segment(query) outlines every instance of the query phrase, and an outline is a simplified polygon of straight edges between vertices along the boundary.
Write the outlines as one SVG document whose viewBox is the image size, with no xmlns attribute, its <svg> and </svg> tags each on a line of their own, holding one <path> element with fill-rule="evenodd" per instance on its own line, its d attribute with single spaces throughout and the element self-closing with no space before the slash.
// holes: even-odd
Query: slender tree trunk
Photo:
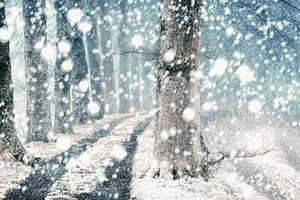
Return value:
<svg viewBox="0 0 300 200">
<path fill-rule="evenodd" d="M 8 153 L 12 154 L 16 160 L 22 160 L 25 154 L 25 150 L 22 145 L 18 138 L 14 125 L 14 121 L 13 106 L 14 108 L 13 99 L 13 93 L 11 72 L 11 68 L 9 52 L 9 41 L 0 41 L 0 100 L 0 143 L 0 154 Z M 0 29 L 6 28 L 5 21 L 5 13 L 4 0 L 0 0 L 1 7 L 0 8 Z"/>
<path fill-rule="evenodd" d="M 167 173 L 171 173 L 177 178 L 187 174 L 193 176 L 198 174 L 201 170 L 202 158 L 200 154 L 200 103 L 199 98 L 200 94 L 199 81 L 192 78 L 191 73 L 197 69 L 199 65 L 200 43 L 200 5 L 201 1 L 179 0 L 164 0 L 161 21 L 160 57 L 159 60 L 158 81 L 157 96 L 157 114 L 154 155 L 157 162 L 157 171 L 158 175 L 163 175 Z"/>
<path fill-rule="evenodd" d="M 154 90 L 153 83 L 154 73 L 154 69 L 153 68 L 157 65 L 152 64 L 155 62 L 144 62 L 143 65 L 143 78 L 144 82 L 143 87 L 143 109 L 145 110 L 149 110 L 153 108 L 153 96 L 155 95 Z"/>
<path fill-rule="evenodd" d="M 108 114 L 116 113 L 117 111 L 116 98 L 114 97 L 115 93 L 115 87 L 114 66 L 113 58 L 112 39 L 112 28 L 111 26 L 109 17 L 107 16 L 108 12 L 110 6 L 105 6 L 105 4 L 111 4 L 109 3 L 105 3 L 105 1 L 101 1 L 100 10 L 100 17 L 102 21 L 101 26 L 101 38 L 100 38 L 102 46 L 103 68 L 103 75 L 102 80 L 103 80 L 105 84 L 104 88 L 104 92 L 105 112 Z"/>
<path fill-rule="evenodd" d="M 71 108 L 71 89 L 70 91 L 71 75 L 72 70 L 63 70 L 62 64 L 69 59 L 71 59 L 68 52 L 60 52 L 60 50 L 56 61 L 55 76 L 55 133 L 73 133 L 73 116 Z M 67 45 L 68 43 L 71 44 L 72 40 L 70 33 L 70 27 L 68 24 L 68 20 L 66 14 L 66 5 L 62 1 L 58 0 L 55 2 L 55 6 L 57 13 L 56 18 L 58 43 L 65 41 Z"/>
<path fill-rule="evenodd" d="M 130 108 L 129 91 L 129 76 L 128 78 L 129 70 L 128 61 L 129 57 L 128 54 L 124 53 L 125 51 L 129 49 L 127 43 L 128 45 L 128 35 L 126 34 L 127 24 L 127 15 L 126 17 L 127 11 L 127 0 L 122 0 L 120 4 L 120 8 L 122 16 L 119 29 L 119 38 L 118 38 L 120 49 L 120 53 L 119 78 L 119 96 L 120 100 L 119 104 L 119 112 L 122 113 L 128 113 Z"/>
<path fill-rule="evenodd" d="M 34 141 L 47 141 L 47 136 L 51 128 L 50 105 L 48 97 L 49 96 L 48 87 L 49 83 L 48 76 L 48 66 L 41 56 L 41 49 L 39 49 L 35 46 L 39 43 L 43 46 L 47 44 L 45 31 L 46 27 L 46 16 L 44 12 L 46 5 L 45 0 L 23 0 L 23 10 L 25 22 L 25 58 L 26 66 L 27 98 L 27 107 L 28 127 L 27 142 Z"/>
<path fill-rule="evenodd" d="M 87 108 L 89 101 L 89 95 L 88 88 L 86 91 L 82 90 L 83 88 L 81 87 L 82 83 L 82 81 L 87 82 L 88 82 L 89 78 L 87 77 L 88 73 L 88 66 L 86 58 L 84 43 L 83 41 L 82 34 L 77 32 L 77 36 L 76 37 L 72 39 L 72 48 L 70 54 L 71 57 L 74 63 L 74 67 L 72 79 L 72 84 L 75 85 L 76 89 L 74 91 L 74 97 L 73 104 L 76 123 L 77 122 L 81 124 L 86 124 L 90 118 L 89 114 L 88 113 Z"/>
<path fill-rule="evenodd" d="M 140 111 L 141 107 L 140 96 L 140 84 L 139 79 L 140 75 L 139 70 L 140 65 L 139 64 L 139 60 L 140 58 L 136 55 L 131 55 L 130 58 L 131 58 L 130 60 L 131 78 L 131 99 L 132 97 L 131 104 L 132 110 L 136 111 Z"/>
<path fill-rule="evenodd" d="M 101 46 L 99 46 L 99 40 L 97 28 L 97 20 L 96 16 L 90 16 L 90 21 L 92 25 L 92 27 L 91 31 L 87 34 L 87 38 L 88 54 L 90 65 L 90 70 L 91 76 L 90 78 L 91 82 L 92 96 L 92 100 L 100 106 L 100 111 L 93 118 L 100 119 L 103 117 L 104 113 L 104 96 L 103 91 L 101 85 L 101 74 L 100 67 L 102 62 L 100 56 Z"/>
</svg>

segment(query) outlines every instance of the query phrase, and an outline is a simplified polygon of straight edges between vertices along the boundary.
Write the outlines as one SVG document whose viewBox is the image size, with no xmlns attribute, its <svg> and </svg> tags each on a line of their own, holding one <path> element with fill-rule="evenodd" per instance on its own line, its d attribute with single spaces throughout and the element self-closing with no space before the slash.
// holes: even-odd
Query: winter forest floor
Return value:
<svg viewBox="0 0 300 200">
<path fill-rule="evenodd" d="M 171 180 L 167 177 L 155 179 L 149 176 L 149 171 L 151 164 L 154 140 L 153 131 L 153 121 L 150 114 L 144 114 L 130 115 L 126 114 L 109 116 L 90 125 L 79 126 L 75 128 L 76 134 L 57 136 L 56 141 L 45 143 L 30 143 L 25 145 L 29 155 L 40 158 L 39 164 L 35 168 L 18 163 L 0 161 L 0 199 L 45 199 L 49 200 L 60 199 L 126 199 L 149 200 L 172 200 L 178 199 L 182 200 L 217 199 L 247 199 L 251 200 L 270 199 L 280 200 L 285 199 L 300 200 L 300 141 L 299 130 L 290 130 L 281 126 L 272 125 L 266 120 L 257 120 L 244 116 L 208 115 L 203 117 L 203 130 L 206 143 L 210 151 L 230 151 L 234 158 L 235 152 L 243 152 L 240 157 L 225 160 L 212 168 L 209 172 L 213 175 L 207 182 L 200 178 L 192 178 L 176 180 Z M 263 155 L 258 154 L 269 149 L 273 150 Z"/>
</svg>

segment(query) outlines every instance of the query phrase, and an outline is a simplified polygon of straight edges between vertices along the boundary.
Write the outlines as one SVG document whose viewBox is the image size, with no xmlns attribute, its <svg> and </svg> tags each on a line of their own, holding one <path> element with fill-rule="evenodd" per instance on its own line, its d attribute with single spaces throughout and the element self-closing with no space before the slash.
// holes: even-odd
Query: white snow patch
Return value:
<svg viewBox="0 0 300 200">
<path fill-rule="evenodd" d="M 68 60 L 63 61 L 61 65 L 61 69 L 62 71 L 67 73 L 68 72 L 72 71 L 74 67 L 74 64 L 72 60 L 70 59 L 66 59 Z"/>
<path fill-rule="evenodd" d="M 57 52 L 55 47 L 51 45 L 46 45 L 48 46 L 43 47 L 41 51 L 41 55 L 44 60 L 45 60 L 49 62 L 57 60 L 56 59 Z"/>
<path fill-rule="evenodd" d="M 254 80 L 255 78 L 255 73 L 251 70 L 250 69 L 248 66 L 244 65 L 243 65 L 241 66 L 240 66 L 236 72 L 236 74 L 240 80 L 241 84 L 243 85 L 248 83 Z"/>
<path fill-rule="evenodd" d="M 86 92 L 88 90 L 89 86 L 89 81 L 86 79 L 82 79 L 84 80 L 81 80 L 79 84 L 79 88 L 81 92 Z"/>
<path fill-rule="evenodd" d="M 216 102 L 214 101 L 209 101 L 205 102 L 202 106 L 203 110 L 208 111 L 209 111 L 213 110 L 216 105 Z"/>
<path fill-rule="evenodd" d="M 88 108 L 88 112 L 93 116 L 97 114 L 97 112 L 98 114 L 100 110 L 100 106 L 96 103 L 94 102 L 90 102 L 87 107 Z"/>
<path fill-rule="evenodd" d="M 88 22 L 83 22 L 79 23 L 78 27 L 80 31 L 84 33 L 85 34 L 91 31 L 92 27 L 92 25 Z"/>
<path fill-rule="evenodd" d="M 11 37 L 12 31 L 10 29 L 9 30 L 7 26 L 4 26 L 0 28 L 0 42 L 4 43 L 9 41 Z"/>
<path fill-rule="evenodd" d="M 169 50 L 165 52 L 164 57 L 164 61 L 168 63 L 173 62 L 174 58 L 175 60 L 176 55 L 176 51 L 173 49 L 169 49 Z"/>
<path fill-rule="evenodd" d="M 228 66 L 228 61 L 222 58 L 220 58 L 216 60 L 212 69 L 210 70 L 209 75 L 210 76 L 222 76 L 227 68 Z"/>
<path fill-rule="evenodd" d="M 183 112 L 182 116 L 185 122 L 189 122 L 193 121 L 196 115 L 195 109 L 190 107 L 187 107 Z"/>
<path fill-rule="evenodd" d="M 144 42 L 144 38 L 139 34 L 135 35 L 132 37 L 132 38 L 131 42 L 134 47 L 134 48 L 138 48 L 142 46 Z"/>
<path fill-rule="evenodd" d="M 84 15 L 80 8 L 73 8 L 69 10 L 67 15 L 70 23 L 72 25 L 74 25 L 81 21 L 81 19 L 83 16 Z"/>
<path fill-rule="evenodd" d="M 58 137 L 56 143 L 56 148 L 57 148 L 64 151 L 68 149 L 69 149 L 72 144 L 72 142 L 70 138 L 66 136 L 60 136 L 62 137 Z"/>
<path fill-rule="evenodd" d="M 226 30 L 226 35 L 228 36 L 232 36 L 233 35 L 235 31 L 233 27 L 228 27 Z"/>
<path fill-rule="evenodd" d="M 262 103 L 260 101 L 256 100 L 253 100 L 248 103 L 248 107 L 249 111 L 255 113 L 259 113 L 261 111 L 262 107 Z"/>
<path fill-rule="evenodd" d="M 164 141 L 168 140 L 169 136 L 169 134 L 167 130 L 162 130 L 161 134 L 160 135 L 161 140 Z"/>
<path fill-rule="evenodd" d="M 58 48 L 61 53 L 69 53 L 71 49 L 71 47 L 72 45 L 70 41 L 66 40 L 61 40 L 58 44 Z"/>
<path fill-rule="evenodd" d="M 119 145 L 115 145 L 112 150 L 111 155 L 111 157 L 119 161 L 123 160 L 127 155 L 127 151 L 125 150 L 123 146 Z"/>
</svg>

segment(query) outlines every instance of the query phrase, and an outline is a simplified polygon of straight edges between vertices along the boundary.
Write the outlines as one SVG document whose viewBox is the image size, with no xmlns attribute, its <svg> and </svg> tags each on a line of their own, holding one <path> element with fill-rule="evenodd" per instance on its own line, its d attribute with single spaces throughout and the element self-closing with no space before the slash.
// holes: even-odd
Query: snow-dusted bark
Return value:
<svg viewBox="0 0 300 200">
<path fill-rule="evenodd" d="M 87 108 L 88 106 L 89 101 L 88 88 L 89 87 L 88 80 L 88 66 L 86 58 L 84 43 L 83 41 L 82 34 L 76 31 L 76 37 L 72 38 L 72 48 L 70 52 L 70 56 L 72 59 L 74 63 L 74 69 L 72 75 L 73 73 L 71 80 L 72 84 L 75 86 L 73 102 L 75 120 L 77 123 L 84 124 L 90 119 Z"/>
<path fill-rule="evenodd" d="M 142 71 L 143 77 L 143 82 L 144 80 L 143 89 L 143 99 L 142 101 L 144 110 L 149 110 L 153 108 L 153 102 L 155 94 L 153 84 L 154 73 L 154 69 L 153 69 L 157 64 L 157 62 L 155 61 L 151 62 L 143 61 L 143 66 L 142 64 L 143 73 Z"/>
<path fill-rule="evenodd" d="M 139 69 L 140 67 L 140 58 L 136 55 L 131 54 L 130 59 L 131 77 L 131 82 L 130 80 L 131 86 L 131 98 L 132 98 L 131 102 L 131 106 L 134 111 L 139 111 L 141 110 L 140 91 L 140 81 L 139 83 L 140 75 Z"/>
<path fill-rule="evenodd" d="M 23 10 L 25 22 L 25 27 L 24 31 L 25 37 L 25 53 L 26 71 L 27 93 L 27 109 L 28 127 L 27 142 L 34 141 L 47 141 L 47 134 L 51 129 L 50 106 L 48 95 L 49 95 L 48 90 L 48 66 L 45 59 L 49 56 L 47 50 L 46 32 L 45 34 L 46 26 L 46 16 L 44 12 L 46 4 L 45 0 L 23 0 Z M 45 58 L 41 57 L 44 52 Z"/>
<path fill-rule="evenodd" d="M 17 134 L 14 125 L 14 121 L 13 106 L 14 108 L 13 99 L 13 92 L 12 83 L 11 68 L 9 52 L 9 42 L 0 40 L 0 71 L 1 69 L 0 76 L 0 120 L 0 154 L 9 152 L 13 155 L 16 160 L 22 160 L 25 153 L 25 150 L 17 137 Z M 4 0 L 0 0 L 0 30 L 6 29 L 5 18 L 5 13 Z"/>
<path fill-rule="evenodd" d="M 200 172 L 202 158 L 200 154 L 200 110 L 199 93 L 200 89 L 199 81 L 195 80 L 191 77 L 191 73 L 198 69 L 200 49 L 200 33 L 200 5 L 201 1 L 179 0 L 164 0 L 163 5 L 161 21 L 160 53 L 158 75 L 157 102 L 157 117 L 155 135 L 155 144 L 154 155 L 157 162 L 158 174 L 163 175 L 166 173 L 172 173 L 175 178 L 185 174 L 196 175 Z"/>
<path fill-rule="evenodd" d="M 121 10 L 122 17 L 119 28 L 119 35 L 118 40 L 120 48 L 120 60 L 119 73 L 120 71 L 119 80 L 119 88 L 120 92 L 119 96 L 120 100 L 119 112 L 121 113 L 125 113 L 129 112 L 130 107 L 129 92 L 129 79 L 128 75 L 129 73 L 129 69 L 128 65 L 129 57 L 127 53 L 123 53 L 128 49 L 128 39 L 129 39 L 126 33 L 127 23 L 127 17 L 126 13 L 127 9 L 127 0 L 122 0 L 120 4 L 120 12 Z"/>
<path fill-rule="evenodd" d="M 101 72 L 100 67 L 102 62 L 101 57 L 101 48 L 99 38 L 97 18 L 97 15 L 91 15 L 89 19 L 91 23 L 92 27 L 91 31 L 87 34 L 87 38 L 88 56 L 90 65 L 90 76 L 91 74 L 90 80 L 92 95 L 91 93 L 92 99 L 92 101 L 97 104 L 100 108 L 100 111 L 93 117 L 100 120 L 103 116 L 104 112 L 104 96 L 101 84 L 102 79 L 101 78 Z"/>
<path fill-rule="evenodd" d="M 71 42 L 71 38 L 69 34 L 70 28 L 68 24 L 67 18 L 67 14 L 65 8 L 66 8 L 65 4 L 61 1 L 57 0 L 55 3 L 55 7 L 57 12 L 56 19 L 57 23 L 57 36 L 59 40 L 58 47 L 60 43 L 65 45 L 64 51 L 59 54 L 56 61 L 55 76 L 55 125 L 54 130 L 55 128 L 55 133 L 68 133 L 73 132 L 73 127 L 71 97 L 71 83 L 70 85 L 71 74 L 73 67 L 73 62 L 70 57 L 69 54 Z M 63 64 L 69 61 L 72 67 L 64 69 Z"/>
<path fill-rule="evenodd" d="M 100 37 L 102 47 L 103 65 L 103 75 L 102 79 L 104 83 L 105 87 L 104 88 L 104 100 L 106 108 L 105 107 L 105 112 L 108 113 L 117 113 L 116 98 L 114 97 L 115 93 L 115 87 L 114 66 L 113 58 L 112 39 L 112 29 L 111 24 L 110 24 L 112 19 L 109 15 L 109 11 L 111 2 L 109 2 L 101 1 L 100 8 L 100 17 L 102 21 L 101 26 L 100 24 L 101 35 L 101 39 Z"/>
</svg>

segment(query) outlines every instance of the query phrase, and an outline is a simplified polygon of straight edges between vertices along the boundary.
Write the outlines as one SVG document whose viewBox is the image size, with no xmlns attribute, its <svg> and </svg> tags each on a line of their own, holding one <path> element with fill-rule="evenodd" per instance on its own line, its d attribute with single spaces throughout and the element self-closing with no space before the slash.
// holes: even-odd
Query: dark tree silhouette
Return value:
<svg viewBox="0 0 300 200">
<path fill-rule="evenodd" d="M 9 41 L 0 41 L 0 67 L 1 69 L 0 78 L 0 133 L 1 137 L 0 142 L 0 154 L 6 153 L 10 153 L 17 160 L 22 160 L 25 154 L 25 150 L 17 137 L 17 134 L 14 125 L 14 117 L 13 110 L 14 106 L 13 95 L 12 81 L 9 48 Z M 5 11 L 4 0 L 0 0 L 0 29 L 6 28 L 5 19 Z"/>
</svg>

